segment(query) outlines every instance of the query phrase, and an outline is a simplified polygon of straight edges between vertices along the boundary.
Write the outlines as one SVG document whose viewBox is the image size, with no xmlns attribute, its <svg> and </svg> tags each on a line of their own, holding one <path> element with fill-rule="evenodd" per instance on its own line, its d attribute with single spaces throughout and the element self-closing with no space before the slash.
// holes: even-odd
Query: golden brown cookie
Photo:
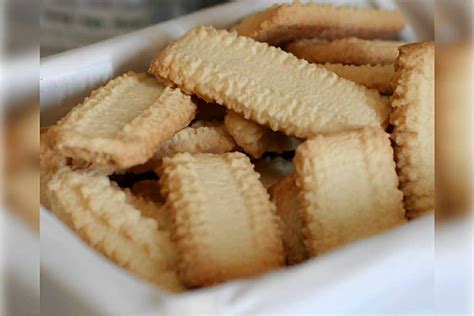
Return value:
<svg viewBox="0 0 474 316">
<path fill-rule="evenodd" d="M 40 201 L 42 205 L 49 209 L 50 207 L 46 192 L 48 183 L 55 172 L 59 168 L 66 165 L 66 158 L 61 156 L 57 153 L 51 148 L 50 138 L 48 134 L 48 128 L 42 128 L 40 134 Z"/>
<path fill-rule="evenodd" d="M 279 49 L 224 30 L 217 30 L 211 27 L 198 27 L 190 31 L 166 48 L 160 51 L 150 66 L 149 71 L 168 85 L 177 85 L 186 92 L 195 94 L 211 102 L 217 102 L 253 121 L 289 135 L 304 138 L 323 133 L 331 133 L 355 129 L 365 126 L 380 126 L 389 116 L 390 106 L 378 93 L 344 79 L 316 65 L 311 64 Z"/>
<path fill-rule="evenodd" d="M 227 131 L 223 123 L 212 123 L 206 124 L 201 121 L 197 124 L 194 124 L 190 127 L 188 127 L 175 134 L 172 138 L 165 142 L 163 144 L 153 157 L 156 160 L 165 157 L 171 156 L 177 153 L 223 153 L 231 151 L 235 149 L 236 145 L 232 137 Z"/>
<path fill-rule="evenodd" d="M 180 279 L 187 287 L 196 287 L 210 285 L 241 277 L 248 277 L 272 270 L 283 265 L 284 255 L 278 219 L 274 213 L 275 207 L 270 201 L 267 192 L 260 182 L 248 157 L 240 152 L 221 154 L 190 154 L 186 153 L 164 158 L 160 181 L 162 193 L 166 198 L 173 224 L 172 235 L 177 251 L 177 268 Z"/>
<path fill-rule="evenodd" d="M 239 34 L 250 37 L 258 41 L 266 42 L 272 45 L 278 45 L 302 38 L 312 38 L 316 37 L 330 39 L 344 38 L 352 36 L 369 39 L 386 37 L 396 35 L 404 28 L 405 24 L 403 17 L 399 11 L 382 10 L 371 8 L 357 8 L 345 6 L 337 6 L 312 3 L 304 4 L 295 1 L 291 4 L 278 4 L 248 17 L 234 28 Z"/>
<path fill-rule="evenodd" d="M 74 108 L 50 130 L 56 149 L 65 156 L 83 160 L 87 162 L 102 165 L 112 165 L 118 169 L 122 169 L 146 162 L 159 148 L 161 144 L 178 131 L 188 125 L 195 115 L 196 107 L 191 101 L 190 97 L 185 95 L 178 89 L 164 88 L 158 81 L 144 73 L 139 74 L 130 72 L 108 82 L 105 86 L 95 91 L 79 105 Z"/>
<path fill-rule="evenodd" d="M 336 64 L 359 65 L 391 65 L 398 56 L 398 47 L 405 44 L 404 42 L 396 41 L 372 40 L 366 40 L 352 37 L 339 39 L 329 42 L 319 39 L 304 39 L 293 42 L 285 46 L 284 50 L 289 52 L 300 58 L 307 60 L 308 62 L 324 64 L 327 63 Z"/>
<path fill-rule="evenodd" d="M 49 182 L 47 192 L 52 211 L 67 224 L 86 242 L 111 260 L 135 274 L 139 277 L 154 283 L 170 291 L 179 291 L 183 289 L 174 271 L 175 263 L 175 254 L 168 232 L 159 230 L 156 220 L 142 215 L 139 209 L 129 201 L 125 192 L 111 183 L 106 176 L 92 174 L 82 171 L 74 171 L 68 167 L 59 168 Z"/>
<path fill-rule="evenodd" d="M 299 189 L 298 199 L 301 206 L 300 212 L 303 223 L 303 233 L 305 245 L 309 256 L 315 256 L 337 247 L 358 239 L 366 237 L 405 222 L 405 213 L 403 207 L 403 195 L 398 189 L 398 181 L 393 154 L 388 135 L 380 128 L 367 127 L 356 131 L 327 136 L 318 136 L 307 141 L 298 147 L 294 160 L 296 172 L 296 182 Z"/>
<path fill-rule="evenodd" d="M 404 194 L 405 205 L 408 218 L 417 216 L 424 212 L 432 210 L 434 206 L 434 81 L 434 42 L 421 42 L 407 45 L 400 47 L 400 54 L 395 64 L 395 78 L 393 82 L 394 93 L 392 97 L 392 104 L 393 110 L 390 120 L 394 127 L 392 138 L 395 143 L 395 154 L 400 181 L 400 187 Z"/>
<path fill-rule="evenodd" d="M 282 153 L 282 152 L 294 150 L 300 142 L 297 138 L 291 137 L 279 132 L 275 132 L 268 128 L 250 120 L 248 120 L 233 111 L 229 110 L 225 117 L 225 127 L 238 145 L 247 153 L 255 158 L 259 158 L 266 152 Z"/>
<path fill-rule="evenodd" d="M 196 121 L 188 127 L 184 128 L 162 144 L 160 148 L 153 156 L 153 157 L 144 164 L 138 165 L 128 169 L 126 173 L 142 173 L 151 172 L 160 165 L 163 157 L 172 156 L 177 153 L 223 153 L 233 151 L 237 146 L 233 138 L 227 131 L 222 121 Z"/>
<path fill-rule="evenodd" d="M 376 89 L 382 94 L 392 94 L 393 90 L 391 85 L 391 81 L 395 75 L 393 65 L 361 65 L 359 66 L 353 65 L 331 64 L 327 63 L 320 66 L 335 73 L 340 77 L 347 79 L 371 89 Z"/>
<path fill-rule="evenodd" d="M 287 258 L 287 264 L 291 265 L 299 263 L 303 261 L 307 258 L 306 250 L 304 245 L 302 231 L 302 224 L 301 217 L 299 213 L 300 209 L 300 205 L 297 198 L 299 192 L 295 182 L 295 175 L 288 175 L 270 188 L 270 192 L 272 199 L 276 206 L 277 213 L 282 222 L 283 242 Z"/>
</svg>

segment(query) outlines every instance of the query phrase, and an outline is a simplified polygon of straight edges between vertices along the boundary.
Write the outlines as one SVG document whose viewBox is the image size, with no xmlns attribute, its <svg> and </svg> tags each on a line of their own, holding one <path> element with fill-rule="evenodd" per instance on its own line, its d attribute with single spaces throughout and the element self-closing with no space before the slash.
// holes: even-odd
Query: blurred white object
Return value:
<svg viewBox="0 0 474 316">
<path fill-rule="evenodd" d="M 5 209 L 0 209 L 0 228 L 1 238 L 0 243 L 2 243 L 0 267 L 0 280 L 1 294 L 0 315 L 40 315 L 40 291 L 39 242 L 37 234 L 21 220 Z"/>
</svg>

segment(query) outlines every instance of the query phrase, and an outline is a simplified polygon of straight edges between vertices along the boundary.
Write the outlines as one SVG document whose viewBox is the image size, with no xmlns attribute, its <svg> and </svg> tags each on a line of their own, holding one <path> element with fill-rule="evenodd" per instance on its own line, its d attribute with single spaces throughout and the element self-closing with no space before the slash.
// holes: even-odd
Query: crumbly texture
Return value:
<svg viewBox="0 0 474 316">
<path fill-rule="evenodd" d="M 260 174 L 260 180 L 265 188 L 268 189 L 279 181 L 286 176 L 294 172 L 294 167 L 292 162 L 288 160 L 278 157 L 272 158 L 267 157 L 258 159 L 254 163 L 255 167 L 255 171 Z"/>
<path fill-rule="evenodd" d="M 56 150 L 65 156 L 74 158 L 101 165 L 112 165 L 118 169 L 122 169 L 146 162 L 158 149 L 160 145 L 175 133 L 189 124 L 194 117 L 196 111 L 196 107 L 189 97 L 185 95 L 178 89 L 165 88 L 153 78 L 143 73 L 139 74 L 130 72 L 110 81 L 104 86 L 95 91 L 79 105 L 72 109 L 67 116 L 62 119 L 50 131 L 54 140 Z"/>
<path fill-rule="evenodd" d="M 289 52 L 300 58 L 307 60 L 308 62 L 325 64 L 324 63 L 356 65 L 388 65 L 393 64 L 398 55 L 398 47 L 407 43 L 396 41 L 374 40 L 366 40 L 353 37 L 334 40 L 329 42 L 319 39 L 300 39 L 285 46 L 284 50 Z"/>
<path fill-rule="evenodd" d="M 392 97 L 392 104 L 393 110 L 390 120 L 394 127 L 392 138 L 395 143 L 395 153 L 401 188 L 404 194 L 405 204 L 408 218 L 417 216 L 424 212 L 432 210 L 434 206 L 434 81 L 434 42 L 423 42 L 400 47 L 400 54 L 395 64 L 396 74 L 393 83 L 394 93 Z"/>
<path fill-rule="evenodd" d="M 160 183 L 162 187 L 162 194 L 166 197 L 172 220 L 172 236 L 177 252 L 177 268 L 180 279 L 187 287 L 196 287 L 214 284 L 241 277 L 253 276 L 283 266 L 284 255 L 278 219 L 275 214 L 275 206 L 270 202 L 268 194 L 260 182 L 248 157 L 239 152 L 222 154 L 193 154 L 184 153 L 164 158 Z"/>
<path fill-rule="evenodd" d="M 279 49 L 224 30 L 217 30 L 211 27 L 197 27 L 187 33 L 165 49 L 160 51 L 150 66 L 149 71 L 168 85 L 176 85 L 186 92 L 196 94 L 210 102 L 216 102 L 262 125 L 268 126 L 275 131 L 281 131 L 288 135 L 305 138 L 321 133 L 330 133 L 356 129 L 362 126 L 379 126 L 389 117 L 390 105 L 378 93 L 339 77 L 321 67 L 309 63 Z"/>
<path fill-rule="evenodd" d="M 276 206 L 277 213 L 281 220 L 283 236 L 283 242 L 286 254 L 287 264 L 291 265 L 300 263 L 306 259 L 307 257 L 305 246 L 303 241 L 302 228 L 303 227 L 300 214 L 299 215 L 300 206 L 297 197 L 299 191 L 296 185 L 294 175 L 288 175 L 270 188 L 270 192 L 272 199 Z"/>
<path fill-rule="evenodd" d="M 316 37 L 330 39 L 344 38 L 353 36 L 366 39 L 381 38 L 396 35 L 404 28 L 405 24 L 403 17 L 399 11 L 382 10 L 371 8 L 356 8 L 344 6 L 323 5 L 314 3 L 303 4 L 298 1 L 291 4 L 279 4 L 245 18 L 235 29 L 240 35 L 248 36 L 258 41 L 266 42 L 272 45 L 280 45 L 298 39 Z"/>
<path fill-rule="evenodd" d="M 174 270 L 176 257 L 168 232 L 158 229 L 158 225 L 155 219 L 142 215 L 139 209 L 129 201 L 125 192 L 112 184 L 106 176 L 96 175 L 85 172 L 74 171 L 67 166 L 59 169 L 52 177 L 48 185 L 48 196 L 51 206 L 51 210 L 77 233 L 85 242 L 119 265 L 127 269 L 139 277 L 154 283 L 170 291 L 179 291 L 183 289 Z"/>
<path fill-rule="evenodd" d="M 347 243 L 382 231 L 391 227 L 405 222 L 405 215 L 402 192 L 398 190 L 398 178 L 396 174 L 392 148 L 390 144 L 389 137 L 381 128 L 366 127 L 356 131 L 329 136 L 319 136 L 307 141 L 298 147 L 294 160 L 296 172 L 296 182 L 299 189 L 298 199 L 301 206 L 300 212 L 303 223 L 303 233 L 305 245 L 309 256 L 315 256 Z"/>
<path fill-rule="evenodd" d="M 225 127 L 238 145 L 247 153 L 256 158 L 261 157 L 263 153 L 268 152 L 281 153 L 287 151 L 291 151 L 295 149 L 299 143 L 299 140 L 279 132 L 274 132 L 269 128 L 247 119 L 233 111 L 229 110 L 225 117 Z"/>
<path fill-rule="evenodd" d="M 361 65 L 359 66 L 353 65 L 333 64 L 327 63 L 321 66 L 343 78 L 347 79 L 371 89 L 377 89 L 382 94 L 390 95 L 393 91 L 391 84 L 391 81 L 395 74 L 393 65 Z"/>
</svg>

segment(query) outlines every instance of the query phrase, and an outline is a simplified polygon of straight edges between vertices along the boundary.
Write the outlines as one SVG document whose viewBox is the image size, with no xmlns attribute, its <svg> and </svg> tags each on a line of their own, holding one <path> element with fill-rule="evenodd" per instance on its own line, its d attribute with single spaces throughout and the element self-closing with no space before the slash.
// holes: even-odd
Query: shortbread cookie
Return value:
<svg viewBox="0 0 474 316">
<path fill-rule="evenodd" d="M 302 38 L 312 38 L 316 37 L 330 39 L 344 38 L 352 36 L 369 39 L 386 37 L 396 35 L 404 28 L 405 24 L 403 17 L 399 11 L 382 10 L 371 8 L 358 8 L 343 6 L 323 5 L 314 3 L 302 4 L 298 1 L 291 4 L 279 4 L 245 18 L 235 29 L 240 35 L 248 36 L 258 41 L 266 42 L 272 45 L 278 45 Z"/>
<path fill-rule="evenodd" d="M 59 168 L 66 165 L 66 158 L 61 156 L 52 149 L 50 139 L 48 132 L 49 128 L 43 128 L 40 132 L 40 187 L 40 203 L 47 208 L 50 209 L 50 204 L 46 193 L 48 184 L 52 176 L 57 170 Z"/>
<path fill-rule="evenodd" d="M 294 167 L 292 162 L 281 157 L 269 158 L 271 157 L 267 157 L 256 160 L 254 163 L 255 165 L 255 169 L 260 175 L 260 180 L 265 188 L 268 189 L 273 185 L 286 176 L 294 172 Z"/>
<path fill-rule="evenodd" d="M 291 265 L 299 263 L 305 260 L 307 256 L 303 240 L 302 229 L 302 221 L 299 213 L 300 207 L 297 199 L 298 189 L 296 186 L 294 175 L 288 175 L 270 188 L 270 192 L 273 202 L 275 203 L 278 215 L 282 221 L 283 242 L 287 259 L 287 264 Z"/>
<path fill-rule="evenodd" d="M 353 65 L 331 64 L 327 63 L 320 66 L 335 73 L 340 77 L 347 79 L 371 89 L 376 89 L 383 94 L 392 94 L 393 90 L 391 85 L 391 81 L 394 76 L 394 69 L 393 65 L 361 65 L 359 66 Z"/>
<path fill-rule="evenodd" d="M 172 138 L 165 142 L 154 155 L 154 159 L 160 159 L 164 157 L 171 156 L 177 153 L 182 153 L 186 152 L 191 153 L 223 153 L 231 151 L 237 148 L 233 138 L 227 131 L 223 123 L 214 126 L 210 125 L 206 126 L 202 122 L 197 125 L 193 125 L 192 127 L 188 127 L 175 134 Z"/>
<path fill-rule="evenodd" d="M 404 194 L 405 205 L 408 217 L 414 217 L 425 211 L 433 210 L 434 204 L 434 65 L 434 42 L 422 42 L 400 47 L 400 55 L 395 64 L 396 75 L 393 83 L 394 93 L 392 97 L 393 110 L 390 121 L 394 126 L 392 137 L 395 143 L 395 154 L 400 181 L 400 186 Z"/>
<path fill-rule="evenodd" d="M 54 127 L 50 131 L 53 135 L 56 149 L 65 156 L 76 158 L 89 162 L 102 165 L 113 165 L 118 169 L 122 169 L 146 162 L 159 148 L 161 144 L 178 131 L 188 125 L 195 115 L 196 107 L 191 101 L 190 97 L 185 95 L 178 89 L 165 88 L 153 78 L 145 74 L 138 74 L 130 72 L 111 81 L 91 94 L 84 102 L 76 107 Z"/>
<path fill-rule="evenodd" d="M 398 181 L 393 154 L 388 135 L 380 128 L 367 127 L 359 130 L 330 136 L 319 136 L 304 143 L 298 147 L 294 160 L 296 172 L 296 181 L 300 192 L 298 196 L 301 207 L 300 213 L 303 221 L 303 233 L 305 245 L 309 256 L 315 256 L 347 243 L 382 231 L 391 227 L 405 222 L 405 213 L 403 207 L 403 195 L 398 189 Z"/>
<path fill-rule="evenodd" d="M 140 211 L 129 201 L 125 193 L 119 188 L 113 185 L 106 176 L 92 175 L 86 172 L 80 172 L 74 171 L 67 167 L 62 167 L 54 174 L 48 185 L 48 196 L 53 212 L 66 222 L 83 240 L 110 259 L 140 277 L 171 291 L 178 291 L 183 289 L 174 271 L 175 263 L 175 253 L 167 231 L 158 231 L 158 225 L 155 219 L 142 216 Z"/>
<path fill-rule="evenodd" d="M 330 133 L 356 129 L 362 126 L 380 126 L 389 116 L 390 106 L 378 93 L 339 77 L 319 66 L 311 64 L 279 49 L 224 30 L 217 30 L 211 27 L 199 27 L 190 31 L 165 49 L 160 51 L 150 66 L 149 71 L 169 85 L 176 85 L 188 93 L 194 93 L 210 102 L 216 102 L 262 125 L 268 126 L 275 131 L 281 131 L 288 135 L 305 138 L 321 133 Z"/>
<path fill-rule="evenodd" d="M 161 179 L 162 193 L 166 198 L 173 224 L 172 235 L 177 251 L 177 261 L 178 276 L 187 287 L 196 287 L 210 285 L 236 278 L 256 275 L 283 266 L 284 256 L 278 219 L 274 213 L 275 207 L 269 200 L 269 196 L 259 180 L 248 157 L 240 152 L 221 154 L 190 154 L 186 153 L 164 158 Z"/>
<path fill-rule="evenodd" d="M 299 143 L 299 140 L 279 132 L 275 132 L 268 128 L 250 120 L 246 119 L 241 115 L 229 110 L 225 118 L 225 125 L 227 130 L 239 146 L 247 153 L 255 158 L 259 158 L 264 152 L 272 152 L 279 153 L 294 150 Z"/>
<path fill-rule="evenodd" d="M 144 164 L 132 167 L 126 172 L 139 173 L 151 172 L 160 165 L 163 157 L 172 156 L 177 153 L 223 153 L 232 151 L 236 149 L 237 145 L 232 137 L 227 131 L 223 122 L 209 121 L 197 121 L 177 133 L 171 138 L 163 143 L 159 150 L 153 156 L 153 157 Z"/>
<path fill-rule="evenodd" d="M 289 52 L 300 58 L 307 60 L 308 62 L 324 64 L 325 63 L 356 65 L 391 65 L 398 56 L 398 47 L 405 44 L 404 42 L 396 41 L 372 40 L 366 40 L 352 37 L 348 38 L 339 39 L 329 42 L 319 39 L 304 39 L 293 42 L 285 46 L 284 50 Z"/>
</svg>

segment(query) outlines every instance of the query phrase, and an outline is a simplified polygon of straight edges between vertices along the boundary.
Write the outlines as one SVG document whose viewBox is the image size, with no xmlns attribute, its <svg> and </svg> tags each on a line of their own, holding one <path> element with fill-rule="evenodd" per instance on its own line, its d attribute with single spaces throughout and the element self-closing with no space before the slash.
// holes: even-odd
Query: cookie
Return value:
<svg viewBox="0 0 474 316">
<path fill-rule="evenodd" d="M 347 79 L 371 89 L 375 89 L 379 91 L 379 93 L 388 95 L 392 94 L 393 90 L 391 85 L 391 81 L 395 75 L 393 65 L 362 65 L 358 66 L 354 65 L 332 64 L 327 63 L 320 66 L 335 73 L 340 77 Z"/>
<path fill-rule="evenodd" d="M 298 139 L 291 137 L 279 132 L 275 132 L 268 128 L 252 121 L 246 119 L 240 115 L 234 112 L 229 110 L 225 117 L 225 125 L 227 130 L 239 146 L 247 153 L 255 158 L 259 158 L 266 152 L 281 153 L 287 151 L 291 151 L 295 149 L 299 143 Z"/>
<path fill-rule="evenodd" d="M 303 233 L 305 246 L 309 256 L 315 256 L 352 241 L 366 237 L 405 222 L 405 212 L 403 206 L 403 194 L 398 189 L 398 179 L 393 158 L 393 151 L 390 144 L 389 136 L 380 128 L 368 127 L 355 131 L 328 136 L 321 135 L 307 141 L 298 147 L 294 160 L 296 175 L 296 183 L 299 189 L 298 200 L 301 206 L 300 212 L 303 224 Z"/>
<path fill-rule="evenodd" d="M 51 148 L 50 138 L 48 132 L 49 128 L 43 128 L 40 132 L 40 180 L 40 203 L 44 206 L 49 209 L 50 207 L 49 201 L 46 193 L 48 184 L 52 176 L 57 170 L 59 168 L 66 165 L 66 158 L 59 155 Z"/>
<path fill-rule="evenodd" d="M 248 157 L 241 153 L 234 152 L 222 154 L 193 154 L 186 153 L 164 158 L 160 181 L 162 193 L 166 198 L 173 224 L 172 235 L 177 251 L 177 266 L 179 279 L 188 287 L 197 287 L 210 285 L 241 277 L 248 277 L 275 269 L 283 265 L 284 256 L 278 219 L 274 213 L 275 207 L 270 201 L 267 192 L 260 182 Z"/>
<path fill-rule="evenodd" d="M 394 93 L 392 97 L 392 105 L 394 109 L 390 118 L 390 122 L 394 126 L 392 138 L 395 143 L 395 155 L 400 181 L 400 187 L 404 194 L 405 205 L 409 219 L 434 208 L 434 104 L 434 42 L 423 42 L 400 46 L 400 54 L 395 63 L 395 77 L 393 83 Z"/>
<path fill-rule="evenodd" d="M 299 212 L 300 208 L 300 205 L 297 198 L 299 192 L 295 182 L 295 175 L 288 175 L 270 188 L 270 192 L 272 199 L 276 206 L 276 211 L 282 222 L 282 236 L 287 260 L 287 264 L 291 265 L 300 263 L 307 258 L 307 254 L 303 240 L 302 229 L 303 226 Z"/>
<path fill-rule="evenodd" d="M 381 10 L 373 8 L 357 8 L 345 6 L 337 6 L 312 3 L 304 4 L 295 1 L 291 4 L 279 4 L 257 13 L 246 18 L 238 25 L 234 29 L 240 34 L 271 45 L 280 45 L 298 39 L 316 37 L 330 39 L 344 38 L 353 36 L 366 39 L 381 38 L 396 35 L 404 28 L 405 22 L 400 12 L 393 10 Z"/>
<path fill-rule="evenodd" d="M 126 173 L 142 173 L 151 172 L 160 165 L 163 157 L 172 156 L 178 153 L 223 153 L 233 151 L 237 146 L 233 138 L 227 131 L 223 122 L 217 121 L 195 121 L 190 126 L 183 129 L 162 144 L 159 150 L 146 163 L 129 168 Z"/>
<path fill-rule="evenodd" d="M 331 133 L 357 129 L 363 126 L 380 126 L 389 116 L 390 106 L 376 91 L 370 90 L 338 76 L 316 65 L 309 63 L 279 49 L 224 30 L 217 30 L 211 27 L 198 27 L 190 31 L 166 48 L 160 51 L 149 68 L 149 72 L 170 86 L 178 85 L 183 91 L 194 94 L 211 102 L 216 102 L 258 123 L 291 136 L 306 138 L 323 133 Z M 238 59 L 246 62 L 235 62 Z"/>
<path fill-rule="evenodd" d="M 176 256 L 168 232 L 159 230 L 156 220 L 142 215 L 140 211 L 128 199 L 125 192 L 111 183 L 106 176 L 74 171 L 68 167 L 64 167 L 57 170 L 49 182 L 47 192 L 52 211 L 78 234 L 85 242 L 111 260 L 141 278 L 154 283 L 170 291 L 179 291 L 183 289 L 174 270 Z"/>
<path fill-rule="evenodd" d="M 123 169 L 146 162 L 159 148 L 162 143 L 171 137 L 175 133 L 188 125 L 194 117 L 196 109 L 189 96 L 184 95 L 179 89 L 166 88 L 153 78 L 145 74 L 138 74 L 130 72 L 108 82 L 105 86 L 95 91 L 79 105 L 72 109 L 67 116 L 60 120 L 51 130 L 55 149 L 63 155 L 99 165 L 110 165 L 119 169 Z"/>
<path fill-rule="evenodd" d="M 165 142 L 154 155 L 154 159 L 160 159 L 164 157 L 172 156 L 177 153 L 182 153 L 186 152 L 191 153 L 223 153 L 231 151 L 236 148 L 236 144 L 231 136 L 227 131 L 223 123 L 217 123 L 217 124 L 210 122 L 207 124 L 201 121 L 176 133 L 172 138 Z"/>
<path fill-rule="evenodd" d="M 329 42 L 319 39 L 303 39 L 290 43 L 285 46 L 284 50 L 289 52 L 300 58 L 307 60 L 307 62 L 324 64 L 327 63 L 335 64 L 358 65 L 392 65 L 398 55 L 398 47 L 407 43 L 397 41 L 375 40 L 366 40 L 352 37 L 339 39 Z"/>
</svg>

